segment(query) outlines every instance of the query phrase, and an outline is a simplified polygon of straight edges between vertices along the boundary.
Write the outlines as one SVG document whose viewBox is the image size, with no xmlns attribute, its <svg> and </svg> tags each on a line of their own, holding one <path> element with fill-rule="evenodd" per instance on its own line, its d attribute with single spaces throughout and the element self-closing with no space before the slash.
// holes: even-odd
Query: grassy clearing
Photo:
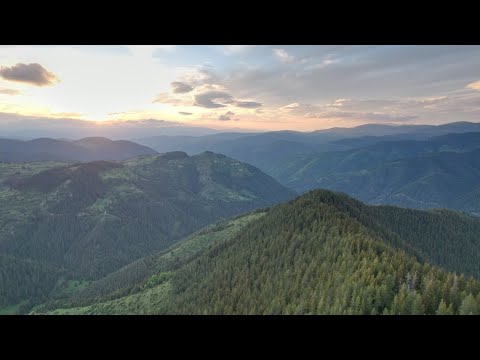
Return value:
<svg viewBox="0 0 480 360">
<path fill-rule="evenodd" d="M 120 315 L 137 314 L 141 315 L 146 314 L 151 314 L 162 313 L 162 309 L 169 303 L 169 299 L 171 295 L 172 286 L 170 282 L 167 282 L 142 292 L 114 300 L 96 304 L 90 306 L 67 309 L 58 309 L 48 314 L 53 315 Z"/>
</svg>

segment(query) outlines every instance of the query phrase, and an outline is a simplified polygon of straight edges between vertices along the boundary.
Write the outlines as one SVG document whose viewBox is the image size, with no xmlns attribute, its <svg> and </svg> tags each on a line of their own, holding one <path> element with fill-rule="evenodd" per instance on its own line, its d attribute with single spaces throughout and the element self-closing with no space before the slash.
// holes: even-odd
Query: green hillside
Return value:
<svg viewBox="0 0 480 360">
<path fill-rule="evenodd" d="M 129 294 L 133 294 L 154 287 L 162 278 L 167 277 L 173 271 L 219 242 L 231 239 L 252 222 L 264 216 L 267 210 L 260 210 L 220 222 L 202 229 L 164 251 L 136 260 L 119 270 L 93 282 L 83 289 L 66 296 L 60 296 L 36 309 L 42 311 L 53 308 L 78 306 L 90 304 L 108 299 L 116 299 Z"/>
<path fill-rule="evenodd" d="M 478 278 L 478 259 L 480 219 L 444 211 L 423 212 L 389 207 L 377 207 L 367 206 L 345 195 L 318 189 L 289 202 L 276 206 L 232 236 L 227 236 L 185 262 L 156 274 L 151 285 L 146 282 L 126 296 L 98 302 L 88 306 L 53 310 L 55 314 L 334 314 L 480 314 L 480 281 L 460 273 L 464 271 Z M 450 256 L 442 257 L 449 248 L 456 252 Z M 436 265 L 444 265 L 449 271 Z"/>
<path fill-rule="evenodd" d="M 63 269 L 67 280 L 94 280 L 103 277 L 137 259 L 167 248 L 180 239 L 205 226 L 221 219 L 286 200 L 295 194 L 253 166 L 209 152 L 190 157 L 180 151 L 161 155 L 146 156 L 120 162 L 99 161 L 88 163 L 66 164 L 59 167 L 57 163 L 33 164 L 2 164 L 0 195 L 3 205 L 0 209 L 0 254 L 31 260 Z M 0 284 L 0 290 L 6 285 Z"/>
</svg>

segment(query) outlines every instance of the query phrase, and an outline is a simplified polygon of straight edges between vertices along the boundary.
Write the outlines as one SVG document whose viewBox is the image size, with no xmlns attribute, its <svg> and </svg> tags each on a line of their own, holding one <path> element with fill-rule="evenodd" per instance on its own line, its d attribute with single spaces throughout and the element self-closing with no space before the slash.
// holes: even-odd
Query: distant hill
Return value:
<svg viewBox="0 0 480 360">
<path fill-rule="evenodd" d="M 340 146 L 347 147 L 352 149 L 369 146 L 379 143 L 392 142 L 411 140 L 423 141 L 427 140 L 432 142 L 437 142 L 441 144 L 446 144 L 450 141 L 455 145 L 461 145 L 459 144 L 454 144 L 459 141 L 462 142 L 470 142 L 472 141 L 478 144 L 478 138 L 480 133 L 480 129 L 476 128 L 473 132 L 469 132 L 449 133 L 442 135 L 433 136 L 422 132 L 380 136 L 367 136 L 348 138 L 346 138 L 334 141 L 331 143 Z"/>
<path fill-rule="evenodd" d="M 335 128 L 315 131 L 313 134 L 327 134 L 339 136 L 345 138 L 368 136 L 386 136 L 412 134 L 422 134 L 426 137 L 436 136 L 451 133 L 478 132 L 480 131 L 480 123 L 467 122 L 455 122 L 439 125 L 397 125 L 375 124 L 367 124 L 349 128 Z"/>
<path fill-rule="evenodd" d="M 138 156 L 155 154 L 156 151 L 147 147 L 130 141 L 120 140 L 113 141 L 109 139 L 100 137 L 90 137 L 74 141 L 72 142 L 87 149 L 94 154 L 94 158 L 88 160 L 124 160 Z"/>
<path fill-rule="evenodd" d="M 233 215 L 287 200 L 296 195 L 253 166 L 223 156 L 208 152 L 192 157 L 180 152 L 139 157 L 121 162 L 102 161 L 72 164 L 61 166 L 46 163 L 28 164 L 0 164 L 0 198 L 3 205 L 0 209 L 0 254 L 31 260 L 61 269 L 65 277 L 70 279 L 93 280 L 116 270 L 138 258 L 166 248 L 176 241 L 208 224 Z M 17 286 L 8 282 L 0 286 Z"/>
<path fill-rule="evenodd" d="M 26 141 L 6 139 L 0 139 L 0 161 L 7 162 L 23 162 L 46 161 L 83 161 L 106 160 L 122 160 L 137 156 L 153 154 L 158 153 L 154 150 L 130 141 L 120 140 L 115 141 L 105 138 L 86 138 L 75 141 L 61 140 L 46 138 L 40 138 L 34 140 Z"/>
<path fill-rule="evenodd" d="M 480 198 L 478 198 L 478 180 L 480 173 L 480 164 L 478 159 L 480 152 L 480 133 L 464 133 L 460 134 L 449 134 L 431 138 L 425 141 L 408 140 L 380 142 L 367 146 L 345 151 L 330 152 L 303 155 L 288 159 L 279 165 L 268 169 L 268 173 L 282 183 L 301 193 L 316 188 L 323 188 L 345 192 L 363 201 L 373 204 L 387 204 L 424 209 L 431 208 L 448 208 L 480 214 Z"/>
<path fill-rule="evenodd" d="M 357 198 L 372 204 L 389 204 L 422 209 L 435 208 L 447 208 L 480 214 L 480 189 L 478 180 L 480 176 L 480 150 L 460 154 L 446 152 L 385 162 L 370 168 L 325 174 L 308 184 L 301 180 L 292 181 L 293 189 L 301 186 L 320 187 L 345 192 Z"/>
<path fill-rule="evenodd" d="M 203 230 L 163 253 L 140 260 L 126 267 L 107 280 L 101 280 L 71 296 L 48 303 L 35 309 L 35 313 L 70 314 L 442 314 L 480 314 L 480 241 L 480 219 L 448 211 L 422 211 L 388 207 L 367 206 L 343 194 L 320 190 L 316 190 L 288 202 L 263 211 L 243 216 Z M 109 289 L 106 296 L 102 289 Z"/>
</svg>

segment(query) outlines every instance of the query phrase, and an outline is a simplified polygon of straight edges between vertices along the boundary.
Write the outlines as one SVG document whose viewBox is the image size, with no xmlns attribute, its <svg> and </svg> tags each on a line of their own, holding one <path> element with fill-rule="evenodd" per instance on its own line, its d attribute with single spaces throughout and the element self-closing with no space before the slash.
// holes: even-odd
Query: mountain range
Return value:
<svg viewBox="0 0 480 360">
<path fill-rule="evenodd" d="M 333 129 L 304 133 L 286 131 L 243 135 L 234 133 L 185 138 L 166 137 L 142 140 L 160 151 L 176 146 L 190 153 L 210 149 L 252 164 L 273 177 L 282 184 L 300 193 L 317 188 L 324 188 L 344 192 L 372 204 L 388 204 L 422 209 L 435 208 L 450 208 L 480 215 L 479 188 L 477 182 L 479 171 L 477 158 L 480 147 L 480 128 L 478 123 L 459 122 L 437 126 L 409 126 L 365 125 L 350 129 Z"/>
<path fill-rule="evenodd" d="M 346 150 L 372 144 L 381 141 L 410 140 L 425 140 L 431 137 L 455 133 L 480 132 L 480 123 L 457 122 L 441 125 L 405 125 L 399 126 L 371 124 L 363 125 L 351 128 L 335 128 L 310 132 L 284 131 L 276 131 L 261 133 L 222 133 L 199 136 L 157 136 L 134 139 L 138 143 L 148 146 L 160 152 L 174 151 L 179 150 L 192 154 L 208 151 L 224 154 L 242 161 L 254 160 L 255 155 L 261 158 L 281 147 L 287 153 L 291 151 L 290 145 L 295 152 L 307 153 L 340 150 Z M 277 146 L 280 142 L 284 146 Z"/>
<path fill-rule="evenodd" d="M 23 162 L 46 161 L 83 161 L 106 160 L 122 160 L 138 156 L 158 153 L 155 150 L 139 144 L 130 141 L 122 140 L 113 141 L 107 138 L 95 137 L 81 139 L 77 141 L 46 138 L 40 138 L 28 141 L 5 139 L 0 139 L 0 161 L 5 162 Z"/>
<path fill-rule="evenodd" d="M 215 129 L 197 126 L 188 125 L 184 123 L 155 119 L 123 120 L 116 120 L 95 122 L 93 121 L 70 118 L 60 118 L 40 117 L 0 112 L 0 137 L 9 138 L 13 138 L 21 140 L 30 140 L 36 138 L 71 138 L 73 135 L 76 139 L 86 137 L 106 137 L 117 140 L 125 139 L 130 140 L 135 138 L 144 137 L 155 135 L 193 135 L 198 136 L 217 133 L 221 132 Z"/>
</svg>

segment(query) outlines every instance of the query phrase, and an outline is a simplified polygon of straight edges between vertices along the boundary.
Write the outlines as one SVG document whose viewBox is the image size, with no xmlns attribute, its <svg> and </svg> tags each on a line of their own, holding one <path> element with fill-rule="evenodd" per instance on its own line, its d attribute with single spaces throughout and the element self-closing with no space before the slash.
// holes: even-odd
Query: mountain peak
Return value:
<svg viewBox="0 0 480 360">
<path fill-rule="evenodd" d="M 75 143 L 84 144 L 109 144 L 113 142 L 111 139 L 104 137 L 87 137 L 74 141 Z"/>
<path fill-rule="evenodd" d="M 188 154 L 182 151 L 173 151 L 171 152 L 167 152 L 163 154 L 159 155 L 164 159 L 173 160 L 178 159 L 182 159 L 189 158 Z"/>
</svg>

